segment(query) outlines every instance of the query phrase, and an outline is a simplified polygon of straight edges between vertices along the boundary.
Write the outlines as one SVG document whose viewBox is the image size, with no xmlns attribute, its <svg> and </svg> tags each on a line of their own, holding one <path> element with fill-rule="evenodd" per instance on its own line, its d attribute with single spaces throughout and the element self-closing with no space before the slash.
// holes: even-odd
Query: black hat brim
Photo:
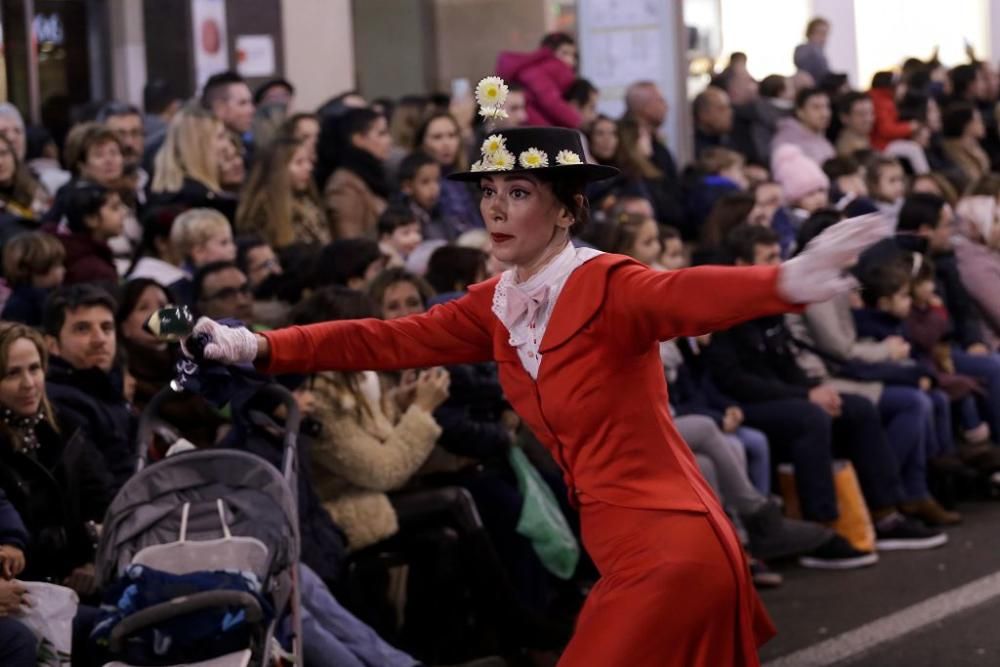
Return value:
<svg viewBox="0 0 1000 667">
<path fill-rule="evenodd" d="M 531 175 L 542 176 L 555 180 L 561 179 L 572 180 L 589 183 L 613 178 L 621 173 L 617 168 L 598 164 L 580 163 L 582 164 L 562 165 L 525 169 L 468 171 L 452 173 L 446 177 L 450 180 L 464 182 L 478 182 L 483 176 L 506 175 Z"/>
</svg>

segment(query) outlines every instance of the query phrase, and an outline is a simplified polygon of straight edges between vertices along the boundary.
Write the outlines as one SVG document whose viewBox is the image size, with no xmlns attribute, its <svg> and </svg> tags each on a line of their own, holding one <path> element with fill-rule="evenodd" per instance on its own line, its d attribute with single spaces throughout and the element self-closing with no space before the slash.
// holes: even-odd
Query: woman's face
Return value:
<svg viewBox="0 0 1000 667">
<path fill-rule="evenodd" d="M 13 146 L 19 157 L 22 161 L 26 153 L 26 139 L 24 129 L 14 118 L 8 115 L 0 115 L 0 134 L 6 137 Z"/>
<path fill-rule="evenodd" d="M 675 270 L 683 268 L 687 265 L 687 259 L 685 256 L 682 240 L 678 238 L 668 238 L 663 243 L 663 251 L 660 257 L 660 263 L 663 268 L 667 270 Z"/>
<path fill-rule="evenodd" d="M 303 117 L 296 125 L 294 132 L 294 138 L 308 147 L 309 151 L 314 155 L 317 141 L 320 131 L 320 127 L 319 123 L 315 118 Z"/>
<path fill-rule="evenodd" d="M 227 189 L 234 190 L 238 189 L 244 181 L 246 176 L 246 170 L 242 155 L 233 143 L 227 138 L 226 145 L 222 152 L 219 164 L 219 181 L 222 186 Z"/>
<path fill-rule="evenodd" d="M 355 146 L 369 153 L 382 162 L 386 161 L 389 157 L 392 146 L 392 141 L 387 122 L 383 116 L 379 116 L 368 129 L 363 133 L 353 135 L 352 140 Z"/>
<path fill-rule="evenodd" d="M 658 260 L 661 253 L 661 245 L 658 228 L 654 219 L 647 218 L 639 228 L 634 243 L 628 254 L 638 261 L 648 266 L 652 265 Z"/>
<path fill-rule="evenodd" d="M 294 192 L 303 192 L 308 189 L 309 182 L 312 174 L 314 165 L 312 148 L 307 144 L 303 143 L 296 148 L 288 165 L 289 175 L 292 188 Z"/>
<path fill-rule="evenodd" d="M 163 349 L 165 345 L 142 327 L 152 313 L 168 305 L 169 301 L 163 290 L 156 285 L 149 285 L 141 293 L 133 309 L 122 323 L 122 334 L 125 339 L 144 348 L 153 349 Z"/>
<path fill-rule="evenodd" d="M 0 385 L 0 403 L 18 416 L 26 417 L 38 414 L 45 391 L 45 378 L 39 350 L 33 342 L 26 338 L 19 338 L 12 343 L 8 350 L 7 364 Z"/>
<path fill-rule="evenodd" d="M 590 146 L 591 153 L 595 158 L 606 162 L 613 159 L 618 147 L 618 137 L 617 126 L 614 121 L 606 119 L 602 119 L 595 122 L 591 133 Z"/>
<path fill-rule="evenodd" d="M 222 165 L 226 157 L 233 149 L 232 144 L 224 125 L 220 122 L 214 123 L 213 142 L 213 147 L 217 164 Z"/>
<path fill-rule="evenodd" d="M 6 143 L 0 142 L 0 185 L 10 184 L 13 180 L 16 170 L 16 161 L 13 152 Z"/>
<path fill-rule="evenodd" d="M 486 176 L 480 182 L 482 194 L 480 209 L 492 242 L 492 254 L 502 262 L 519 267 L 531 266 L 543 256 L 557 234 L 566 235 L 574 220 L 556 198 L 550 185 L 523 174 Z"/>
<path fill-rule="evenodd" d="M 123 157 L 119 144 L 115 141 L 106 141 L 90 148 L 85 157 L 85 161 L 81 167 L 81 175 L 85 178 L 101 185 L 108 186 L 113 184 L 123 176 Z"/>
<path fill-rule="evenodd" d="M 429 124 L 422 143 L 422 148 L 442 166 L 449 167 L 455 163 L 460 147 L 460 141 L 458 129 L 453 121 L 445 116 L 434 120 Z"/>
<path fill-rule="evenodd" d="M 748 219 L 751 224 L 763 226 L 770 226 L 775 214 L 782 204 L 783 198 L 783 194 L 780 185 L 769 182 L 758 186 L 755 191 L 755 202 Z"/>
<path fill-rule="evenodd" d="M 410 315 L 423 313 L 426 309 L 419 291 L 415 285 L 408 281 L 392 283 L 386 289 L 382 301 L 382 311 L 384 320 L 391 320 Z"/>
</svg>

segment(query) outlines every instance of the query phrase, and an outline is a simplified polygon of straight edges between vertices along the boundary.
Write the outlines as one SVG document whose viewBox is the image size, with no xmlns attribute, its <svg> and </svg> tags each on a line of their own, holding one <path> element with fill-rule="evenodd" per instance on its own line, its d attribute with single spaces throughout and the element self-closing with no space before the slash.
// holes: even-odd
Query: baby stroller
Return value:
<svg viewBox="0 0 1000 667">
<path fill-rule="evenodd" d="M 292 652 L 284 655 L 285 661 L 301 666 L 301 635 L 297 573 L 300 547 L 296 497 L 299 412 L 292 395 L 277 384 L 261 387 L 286 407 L 287 415 L 281 471 L 257 455 L 234 449 L 207 449 L 182 452 L 150 464 L 148 458 L 155 433 L 165 430 L 157 412 L 174 391 L 167 387 L 154 397 L 139 422 L 137 473 L 124 485 L 108 509 L 97 553 L 97 579 L 102 588 L 127 576 L 133 576 L 137 566 L 170 575 L 237 571 L 259 582 L 259 595 L 221 587 L 187 593 L 125 615 L 112 626 L 107 649 L 123 664 L 137 664 L 135 647 L 140 638 L 157 637 L 155 643 L 162 644 L 161 629 L 201 613 L 225 612 L 224 621 L 239 619 L 246 629 L 246 646 L 217 655 L 218 644 L 206 656 L 186 654 L 174 663 L 163 657 L 142 664 L 201 664 L 218 667 L 278 664 L 280 656 L 273 639 L 279 620 L 291 614 Z M 155 653 L 170 655 L 161 647 Z M 149 655 L 145 645 L 140 654 Z"/>
</svg>

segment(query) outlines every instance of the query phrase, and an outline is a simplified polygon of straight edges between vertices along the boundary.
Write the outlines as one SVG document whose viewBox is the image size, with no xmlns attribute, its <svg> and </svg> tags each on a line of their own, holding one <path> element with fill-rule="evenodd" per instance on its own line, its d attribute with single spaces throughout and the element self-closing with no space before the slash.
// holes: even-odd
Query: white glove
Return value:
<svg viewBox="0 0 1000 667">
<path fill-rule="evenodd" d="M 845 220 L 831 226 L 812 240 L 800 254 L 780 265 L 778 285 L 779 294 L 790 303 L 801 304 L 825 302 L 840 294 L 855 289 L 859 283 L 844 272 L 856 262 L 861 252 L 871 245 L 893 233 L 893 220 L 879 214 L 869 214 Z"/>
<path fill-rule="evenodd" d="M 232 365 L 254 363 L 258 353 L 258 342 L 256 334 L 245 328 L 235 328 L 222 325 L 206 317 L 200 317 L 194 327 L 191 335 L 203 334 L 208 336 L 209 340 L 204 347 L 203 352 L 204 358 Z M 186 347 L 185 352 L 191 356 Z"/>
</svg>

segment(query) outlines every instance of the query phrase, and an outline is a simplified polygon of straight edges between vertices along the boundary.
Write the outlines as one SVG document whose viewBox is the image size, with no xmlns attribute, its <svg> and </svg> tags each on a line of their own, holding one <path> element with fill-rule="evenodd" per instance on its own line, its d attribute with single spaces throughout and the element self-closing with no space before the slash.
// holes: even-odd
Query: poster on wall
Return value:
<svg viewBox="0 0 1000 667">
<path fill-rule="evenodd" d="M 191 0 L 192 34 L 194 45 L 194 61 L 196 82 L 199 89 L 211 75 L 229 69 L 230 65 L 228 51 L 225 0 Z"/>
<path fill-rule="evenodd" d="M 271 35 L 241 35 L 236 38 L 235 47 L 238 73 L 244 77 L 269 77 L 274 75 L 276 70 L 274 41 Z"/>
</svg>

